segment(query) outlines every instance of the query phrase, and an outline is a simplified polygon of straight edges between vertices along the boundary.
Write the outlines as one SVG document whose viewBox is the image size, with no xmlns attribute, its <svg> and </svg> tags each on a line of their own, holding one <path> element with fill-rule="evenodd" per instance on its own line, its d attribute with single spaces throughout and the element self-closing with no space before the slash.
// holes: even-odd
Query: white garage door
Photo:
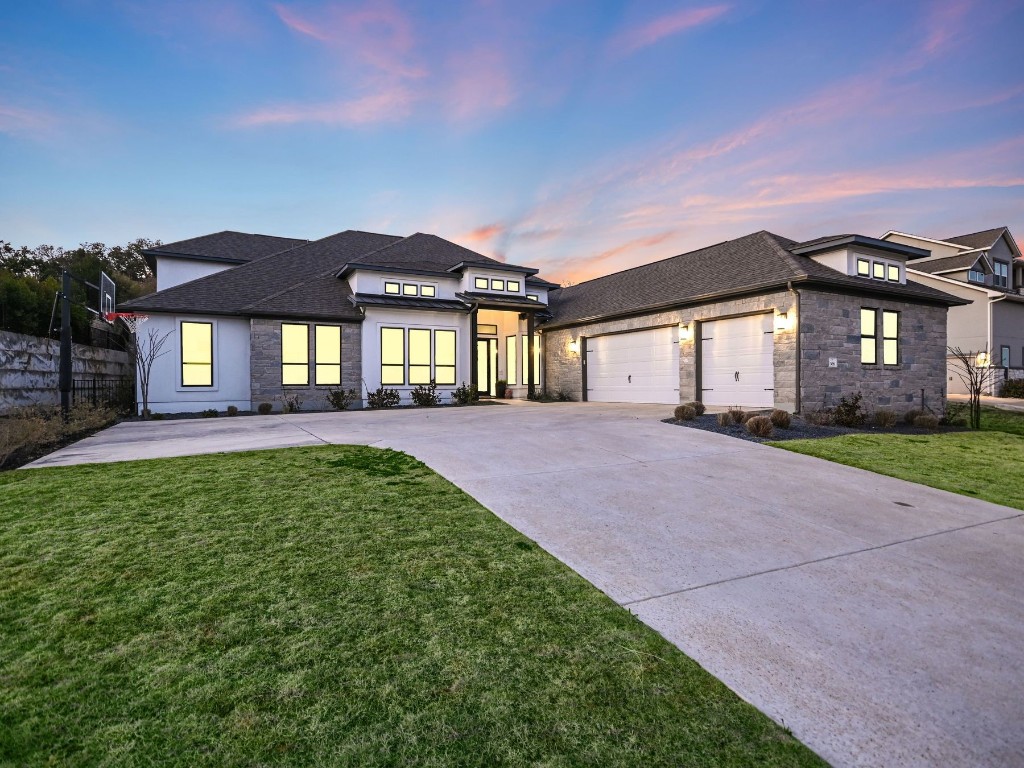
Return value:
<svg viewBox="0 0 1024 768">
<path fill-rule="evenodd" d="M 621 402 L 677 404 L 679 400 L 679 351 L 677 326 L 664 328 L 587 338 L 587 386 L 588 400 L 596 402 Z"/>
<path fill-rule="evenodd" d="M 773 321 L 772 313 L 701 323 L 702 348 L 701 369 L 702 401 L 707 405 L 767 408 L 774 406 Z"/>
</svg>

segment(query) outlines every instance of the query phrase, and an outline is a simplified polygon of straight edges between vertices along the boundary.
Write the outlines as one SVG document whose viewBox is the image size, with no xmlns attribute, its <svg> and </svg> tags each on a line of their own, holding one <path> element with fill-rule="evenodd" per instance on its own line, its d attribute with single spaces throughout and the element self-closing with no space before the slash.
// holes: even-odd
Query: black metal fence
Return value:
<svg viewBox="0 0 1024 768">
<path fill-rule="evenodd" d="M 72 401 L 74 405 L 83 404 L 89 404 L 95 407 L 101 406 L 115 409 L 121 413 L 134 413 L 136 405 L 134 381 L 129 377 L 101 379 L 74 379 L 72 389 Z"/>
</svg>

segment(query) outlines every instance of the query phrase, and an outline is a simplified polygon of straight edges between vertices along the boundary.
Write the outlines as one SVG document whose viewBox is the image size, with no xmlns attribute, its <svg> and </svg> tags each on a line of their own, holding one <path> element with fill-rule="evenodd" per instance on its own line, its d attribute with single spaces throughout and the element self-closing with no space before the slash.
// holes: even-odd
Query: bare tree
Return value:
<svg viewBox="0 0 1024 768">
<path fill-rule="evenodd" d="M 162 349 L 167 340 L 174 332 L 161 333 L 157 328 L 149 328 L 142 339 L 136 331 L 133 346 L 135 362 L 142 399 L 142 415 L 144 419 L 148 419 L 150 415 L 148 405 L 151 371 L 156 360 L 168 352 Z"/>
<path fill-rule="evenodd" d="M 987 347 L 979 352 L 965 351 L 958 347 L 948 347 L 949 353 L 952 357 L 955 371 L 967 390 L 970 398 L 969 415 L 969 421 L 972 429 L 979 429 L 981 417 L 981 395 L 989 388 L 1000 369 L 995 368 L 991 365 L 991 361 Z"/>
</svg>

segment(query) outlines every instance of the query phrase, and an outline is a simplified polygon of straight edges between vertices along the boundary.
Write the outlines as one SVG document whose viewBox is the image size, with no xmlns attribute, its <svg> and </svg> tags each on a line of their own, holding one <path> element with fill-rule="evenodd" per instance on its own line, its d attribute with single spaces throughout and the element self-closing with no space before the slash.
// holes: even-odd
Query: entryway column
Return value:
<svg viewBox="0 0 1024 768">
<path fill-rule="evenodd" d="M 532 400 L 535 396 L 535 387 L 534 383 L 535 377 L 534 369 L 535 361 L 534 339 L 535 319 L 533 312 L 527 312 L 527 335 L 528 339 L 527 348 L 527 370 L 528 398 Z"/>
</svg>

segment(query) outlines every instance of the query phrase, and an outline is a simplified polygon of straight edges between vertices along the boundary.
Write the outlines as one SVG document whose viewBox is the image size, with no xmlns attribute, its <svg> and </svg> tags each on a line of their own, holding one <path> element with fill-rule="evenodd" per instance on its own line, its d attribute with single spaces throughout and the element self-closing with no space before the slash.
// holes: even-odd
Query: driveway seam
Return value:
<svg viewBox="0 0 1024 768">
<path fill-rule="evenodd" d="M 786 571 L 859 554 L 871 552 L 925 539 L 980 527 L 991 524 L 1020 518 L 1024 518 L 1024 512 L 1012 515 L 921 535 L 883 544 L 831 555 L 802 562 L 719 580 L 620 603 L 623 607 L 635 605 L 667 597 L 778 572 Z"/>
</svg>

